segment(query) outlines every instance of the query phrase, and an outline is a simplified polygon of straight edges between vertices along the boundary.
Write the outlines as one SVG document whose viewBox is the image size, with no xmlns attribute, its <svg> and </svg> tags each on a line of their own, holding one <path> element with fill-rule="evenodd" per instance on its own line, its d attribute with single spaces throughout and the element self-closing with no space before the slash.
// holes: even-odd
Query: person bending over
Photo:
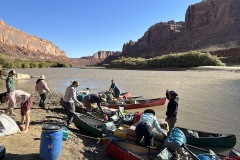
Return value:
<svg viewBox="0 0 240 160">
<path fill-rule="evenodd" d="M 40 108 L 44 108 L 45 106 L 45 102 L 47 93 L 50 93 L 50 89 L 49 89 L 47 84 L 45 80 L 46 79 L 44 75 L 41 75 L 36 82 L 35 88 L 35 92 L 36 90 L 40 96 L 41 100 L 40 98 L 39 106 Z"/>
<path fill-rule="evenodd" d="M 143 114 L 142 114 L 138 123 L 136 127 L 135 134 L 136 132 L 136 143 L 139 144 L 141 140 L 144 136 L 145 146 L 151 146 L 152 144 L 152 138 L 153 136 L 152 129 L 154 126 L 159 133 L 164 134 L 162 128 L 161 128 L 155 115 L 155 111 L 151 109 L 146 109 Z"/>
<path fill-rule="evenodd" d="M 9 102 L 9 108 L 5 111 L 7 112 L 11 112 L 13 108 L 15 108 L 17 104 L 17 103 L 21 105 L 21 125 L 24 125 L 25 122 L 25 129 L 21 132 L 28 132 L 28 130 L 30 122 L 30 109 L 33 107 L 34 103 L 34 98 L 28 93 L 24 91 L 20 90 L 15 90 L 11 92 L 7 92 L 0 94 L 0 99 L 1 103 L 4 103 Z"/>
<path fill-rule="evenodd" d="M 102 96 L 98 94 L 90 94 L 86 95 L 83 99 L 83 103 L 86 108 L 91 111 L 92 111 L 92 104 L 95 103 L 97 104 L 98 108 L 103 115 L 104 119 L 107 120 L 108 120 L 108 118 L 106 114 L 104 114 L 104 113 L 101 106 L 102 101 L 106 101 L 106 99 Z"/>
</svg>

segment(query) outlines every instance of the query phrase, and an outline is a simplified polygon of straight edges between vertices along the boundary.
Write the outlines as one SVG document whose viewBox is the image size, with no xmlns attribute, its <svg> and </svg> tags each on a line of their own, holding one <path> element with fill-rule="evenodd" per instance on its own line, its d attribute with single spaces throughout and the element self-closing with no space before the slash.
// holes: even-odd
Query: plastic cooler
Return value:
<svg viewBox="0 0 240 160">
<path fill-rule="evenodd" d="M 44 125 L 42 128 L 41 138 L 40 147 L 40 159 L 43 160 L 56 160 L 58 159 L 60 155 L 62 150 L 62 146 L 63 134 L 62 127 L 54 125 L 51 125 L 47 124 L 49 125 Z"/>
</svg>

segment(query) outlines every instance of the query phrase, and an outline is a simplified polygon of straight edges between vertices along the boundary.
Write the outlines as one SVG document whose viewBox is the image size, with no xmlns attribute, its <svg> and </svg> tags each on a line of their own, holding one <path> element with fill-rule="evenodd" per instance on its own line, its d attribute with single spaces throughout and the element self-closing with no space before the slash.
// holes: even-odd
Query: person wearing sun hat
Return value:
<svg viewBox="0 0 240 160">
<path fill-rule="evenodd" d="M 16 71 L 12 70 L 10 72 L 9 70 L 8 77 L 6 79 L 6 86 L 7 92 L 10 92 L 15 90 L 15 85 L 13 77 L 16 76 Z"/>
<path fill-rule="evenodd" d="M 49 89 L 47 84 L 45 80 L 47 78 L 43 75 L 41 75 L 36 82 L 35 88 L 35 92 L 36 90 L 40 96 L 39 106 L 40 108 L 44 108 L 45 106 L 45 102 L 47 94 L 47 93 L 51 93 L 50 89 Z"/>
<path fill-rule="evenodd" d="M 78 103 L 79 105 L 79 106 L 83 107 L 82 103 L 79 101 L 77 99 L 76 94 L 77 96 L 76 89 L 79 85 L 79 82 L 77 81 L 73 81 L 70 86 L 67 87 L 65 93 L 65 94 L 63 98 L 63 106 L 67 111 L 67 126 L 68 126 L 72 123 L 73 119 L 73 117 L 75 110 L 75 103 Z"/>
</svg>

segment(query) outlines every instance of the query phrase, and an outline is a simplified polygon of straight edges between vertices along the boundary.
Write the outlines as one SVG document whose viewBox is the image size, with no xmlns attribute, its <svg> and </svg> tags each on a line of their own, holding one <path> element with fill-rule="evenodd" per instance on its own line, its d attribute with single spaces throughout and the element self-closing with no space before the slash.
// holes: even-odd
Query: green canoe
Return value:
<svg viewBox="0 0 240 160">
<path fill-rule="evenodd" d="M 233 134 L 228 134 L 212 133 L 208 132 L 200 131 L 178 127 L 179 129 L 183 131 L 185 135 L 187 140 L 187 144 L 194 145 L 194 146 L 211 147 L 220 147 L 233 148 L 236 144 L 236 136 Z"/>
<path fill-rule="evenodd" d="M 80 113 L 76 113 L 75 111 L 73 118 L 74 125 L 79 129 L 82 129 L 86 131 L 92 135 L 96 137 L 100 137 L 100 139 L 103 135 L 104 134 L 110 134 L 117 129 L 114 123 L 110 122 L 104 122 L 104 121 L 94 117 L 85 115 Z"/>
</svg>

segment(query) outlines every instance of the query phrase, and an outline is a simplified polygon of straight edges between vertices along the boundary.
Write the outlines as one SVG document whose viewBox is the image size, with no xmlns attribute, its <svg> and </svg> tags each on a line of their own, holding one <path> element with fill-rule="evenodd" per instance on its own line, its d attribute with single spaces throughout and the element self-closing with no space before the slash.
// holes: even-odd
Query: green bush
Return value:
<svg viewBox="0 0 240 160">
<path fill-rule="evenodd" d="M 150 68 L 164 68 L 175 67 L 179 68 L 184 67 L 188 67 L 209 66 L 224 66 L 225 64 L 221 62 L 219 58 L 210 54 L 211 53 L 203 53 L 196 51 L 189 51 L 191 52 L 181 53 L 176 53 L 159 56 L 155 58 L 148 59 L 140 58 L 123 58 L 116 60 L 112 61 L 109 65 L 109 67 L 114 68 L 124 68 L 131 69 Z"/>
<path fill-rule="evenodd" d="M 3 63 L 2 67 L 5 68 L 14 68 L 14 66 L 12 62 L 3 62 Z"/>
<path fill-rule="evenodd" d="M 36 62 L 31 62 L 29 64 L 31 69 L 32 68 L 37 68 L 38 67 L 38 63 Z"/>
<path fill-rule="evenodd" d="M 23 62 L 22 64 L 22 68 L 30 68 L 30 66 L 28 62 Z"/>
</svg>

